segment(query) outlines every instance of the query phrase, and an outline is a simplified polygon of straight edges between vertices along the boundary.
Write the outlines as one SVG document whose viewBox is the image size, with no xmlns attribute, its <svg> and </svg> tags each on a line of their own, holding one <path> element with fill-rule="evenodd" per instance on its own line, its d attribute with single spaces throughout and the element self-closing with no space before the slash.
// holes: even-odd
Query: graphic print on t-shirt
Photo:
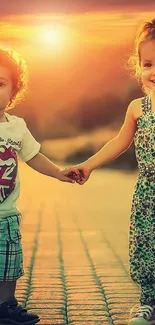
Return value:
<svg viewBox="0 0 155 325">
<path fill-rule="evenodd" d="M 11 194 L 15 187 L 16 178 L 17 174 L 17 169 L 18 163 L 16 151 L 10 146 L 7 147 L 6 145 L 0 145 L 0 204 L 4 202 L 10 194 Z"/>
</svg>

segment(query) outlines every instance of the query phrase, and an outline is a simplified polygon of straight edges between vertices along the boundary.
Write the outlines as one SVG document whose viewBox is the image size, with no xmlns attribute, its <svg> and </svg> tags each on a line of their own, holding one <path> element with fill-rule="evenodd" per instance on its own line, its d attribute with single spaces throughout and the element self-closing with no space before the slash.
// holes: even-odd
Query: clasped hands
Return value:
<svg viewBox="0 0 155 325">
<path fill-rule="evenodd" d="M 75 166 L 66 168 L 62 170 L 61 169 L 62 177 L 58 179 L 68 182 L 75 183 L 75 182 L 79 184 L 79 185 L 83 185 L 88 179 L 91 172 L 91 171 L 87 166 L 83 164 L 80 164 Z"/>
</svg>

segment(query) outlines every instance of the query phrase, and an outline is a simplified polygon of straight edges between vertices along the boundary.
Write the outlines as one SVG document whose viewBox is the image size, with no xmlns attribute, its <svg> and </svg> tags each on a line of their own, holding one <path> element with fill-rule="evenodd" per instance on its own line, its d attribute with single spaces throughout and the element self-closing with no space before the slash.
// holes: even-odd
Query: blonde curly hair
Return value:
<svg viewBox="0 0 155 325">
<path fill-rule="evenodd" d="M 149 40 L 155 40 L 155 18 L 150 21 L 148 21 L 142 24 L 139 29 L 136 38 L 135 43 L 135 47 L 134 52 L 133 52 L 128 60 L 128 67 L 127 69 L 132 77 L 133 77 L 142 85 L 142 89 L 147 95 L 150 91 L 150 90 L 141 84 L 141 63 L 140 50 L 140 46 L 142 43 L 143 42 Z"/>
<path fill-rule="evenodd" d="M 12 83 L 13 87 L 13 94 L 7 106 L 6 110 L 13 108 L 16 104 L 20 102 L 24 99 L 26 90 L 27 90 L 28 76 L 26 63 L 24 59 L 13 49 L 10 49 L 0 48 L 0 65 L 2 65 L 8 68 L 11 74 Z"/>
</svg>

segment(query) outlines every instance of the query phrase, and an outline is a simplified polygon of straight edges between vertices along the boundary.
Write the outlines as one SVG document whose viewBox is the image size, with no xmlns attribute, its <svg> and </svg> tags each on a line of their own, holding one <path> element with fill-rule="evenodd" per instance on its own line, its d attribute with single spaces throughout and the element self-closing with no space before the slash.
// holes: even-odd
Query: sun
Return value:
<svg viewBox="0 0 155 325">
<path fill-rule="evenodd" d="M 59 45 L 63 43 L 64 39 L 64 29 L 60 26 L 51 26 L 49 27 L 45 26 L 47 27 L 42 27 L 40 30 L 40 37 L 39 37 L 42 42 L 46 44 L 57 45 Z"/>
<path fill-rule="evenodd" d="M 56 23 L 50 24 L 40 25 L 35 28 L 34 31 L 34 35 L 33 35 L 35 43 L 39 46 L 39 53 L 44 53 L 42 52 L 51 53 L 51 50 L 53 54 L 56 53 L 60 54 L 63 53 L 67 53 L 73 49 L 76 48 L 77 44 L 78 37 L 76 29 L 71 28 L 65 25 L 66 24 Z"/>
</svg>

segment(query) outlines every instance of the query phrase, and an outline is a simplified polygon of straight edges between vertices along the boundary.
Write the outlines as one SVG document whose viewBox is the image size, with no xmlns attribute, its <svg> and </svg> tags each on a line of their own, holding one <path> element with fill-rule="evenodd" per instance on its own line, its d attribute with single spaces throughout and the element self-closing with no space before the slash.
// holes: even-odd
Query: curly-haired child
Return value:
<svg viewBox="0 0 155 325">
<path fill-rule="evenodd" d="M 39 322 L 39 318 L 37 314 L 30 313 L 23 307 L 19 305 L 15 295 L 16 282 L 20 277 L 24 275 L 20 225 L 22 216 L 16 205 L 20 187 L 18 171 L 18 156 L 32 168 L 41 173 L 59 179 L 57 180 L 73 183 L 75 181 L 65 175 L 65 169 L 61 169 L 50 161 L 40 153 L 40 145 L 31 134 L 24 120 L 24 119 L 8 113 L 8 109 L 12 108 L 15 104 L 23 99 L 25 91 L 27 88 L 27 68 L 24 60 L 17 52 L 12 49 L 5 49 L 1 48 L 0 51 L 0 324 L 33 324 Z"/>
</svg>

